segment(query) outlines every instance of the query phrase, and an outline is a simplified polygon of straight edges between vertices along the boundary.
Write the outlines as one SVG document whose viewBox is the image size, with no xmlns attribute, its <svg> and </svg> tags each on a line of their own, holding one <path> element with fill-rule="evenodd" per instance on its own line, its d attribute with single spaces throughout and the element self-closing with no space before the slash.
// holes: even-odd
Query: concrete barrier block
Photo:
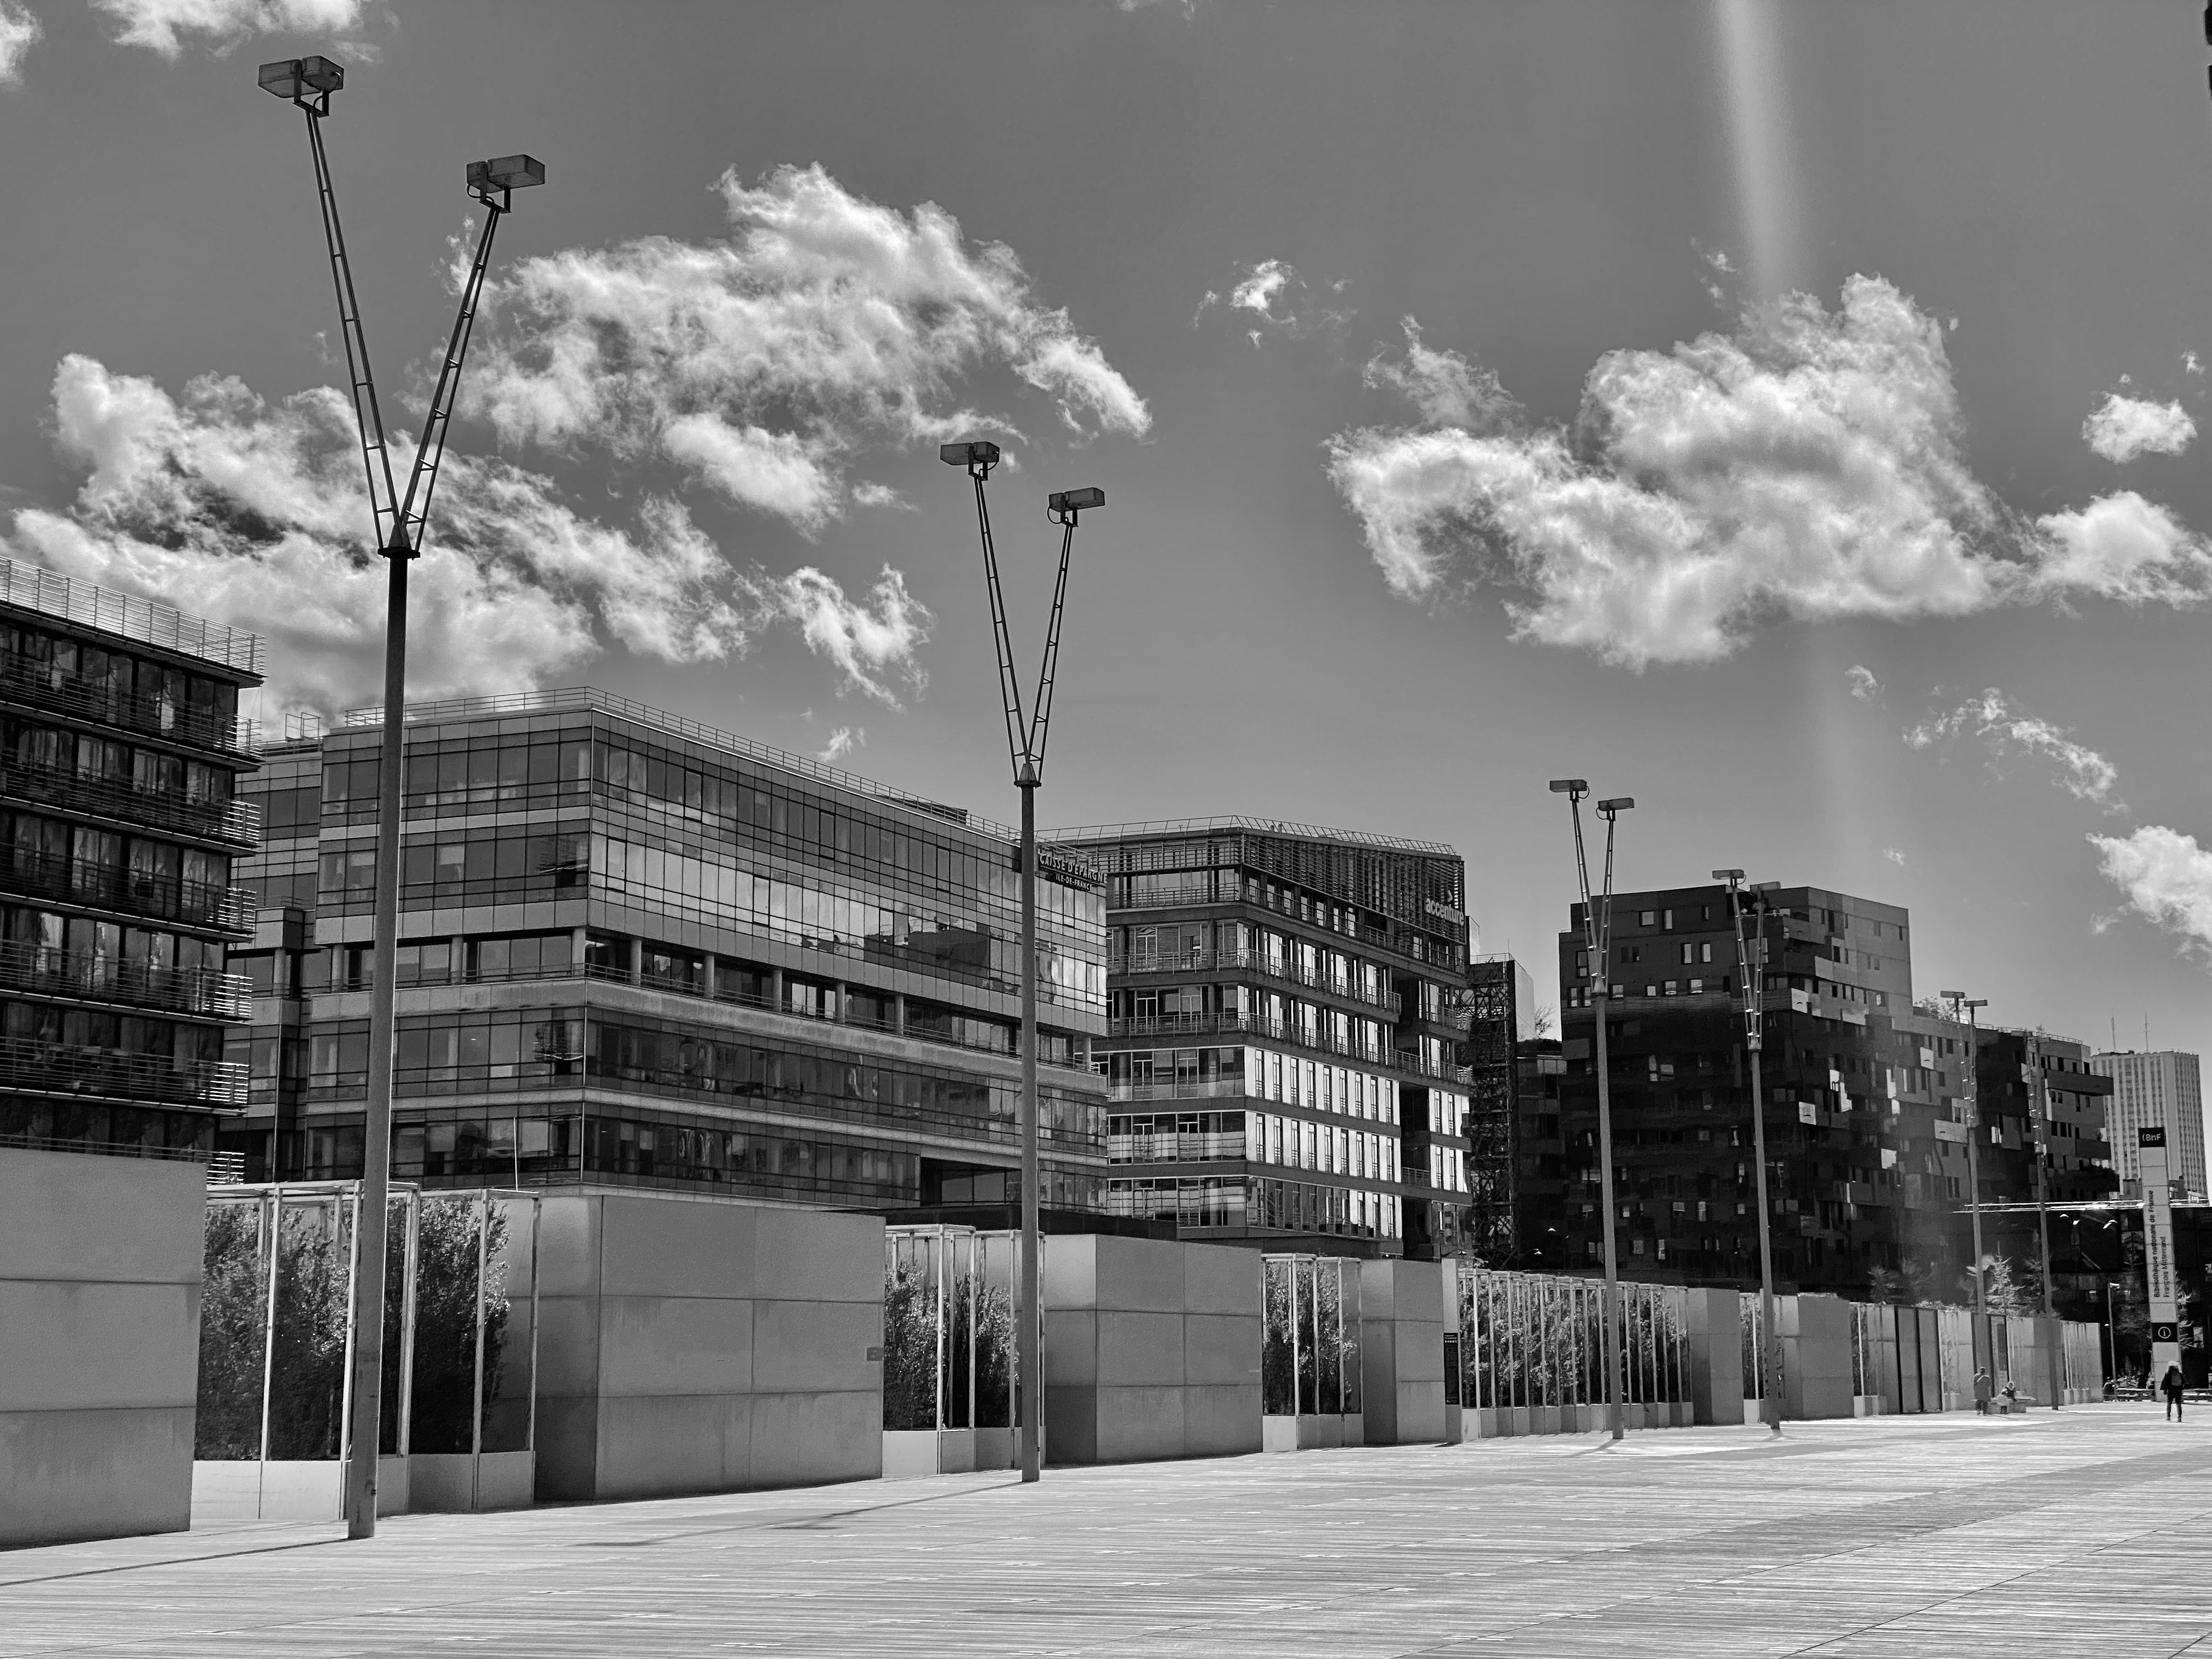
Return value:
<svg viewBox="0 0 2212 1659">
<path fill-rule="evenodd" d="M 744 1298 L 754 1295 L 758 1225 L 765 1211 L 762 1206 L 638 1195 L 609 1195 L 600 1199 L 599 1290 L 602 1295 Z"/>
<path fill-rule="evenodd" d="M 199 1294 L 196 1284 L 0 1279 L 0 1413 L 140 1407 L 191 1407 L 196 1404 Z"/>
<path fill-rule="evenodd" d="M 842 1392 L 879 1389 L 880 1362 L 869 1360 L 868 1351 L 884 1341 L 881 1302 L 763 1301 L 754 1302 L 751 1387 L 757 1393 Z"/>
<path fill-rule="evenodd" d="M 672 1396 L 749 1392 L 752 1387 L 754 1305 L 750 1301 L 696 1297 L 610 1296 L 600 1298 L 600 1362 L 599 1388 L 605 1397 Z"/>
<path fill-rule="evenodd" d="M 1184 1317 L 1180 1311 L 1145 1312 L 1103 1310 L 1097 1315 L 1097 1377 L 1100 1387 L 1179 1387 L 1184 1380 Z"/>
<path fill-rule="evenodd" d="M 1183 1382 L 1189 1386 L 1257 1386 L 1264 1341 L 1264 1322 L 1255 1315 L 1243 1316 L 1193 1312 L 1183 1316 Z"/>
</svg>

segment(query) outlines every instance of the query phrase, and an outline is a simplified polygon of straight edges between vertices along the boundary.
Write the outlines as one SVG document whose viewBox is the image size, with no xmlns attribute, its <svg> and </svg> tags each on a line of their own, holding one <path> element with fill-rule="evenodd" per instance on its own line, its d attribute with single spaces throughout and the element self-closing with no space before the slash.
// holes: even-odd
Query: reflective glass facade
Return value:
<svg viewBox="0 0 2212 1659">
<path fill-rule="evenodd" d="M 410 713 L 404 796 L 393 1174 L 403 1179 L 633 1184 L 894 1212 L 1018 1189 L 1019 912 L 1015 850 L 1003 832 L 957 812 L 593 691 L 433 705 Z M 284 1176 L 341 1176 L 359 1167 L 368 1052 L 379 727 L 364 723 L 276 750 L 260 784 L 269 800 L 269 849 L 247 875 L 262 893 L 265 961 L 244 963 L 257 986 L 252 1155 Z M 1093 1212 L 1104 1206 L 1105 1113 L 1088 1045 L 1104 1030 L 1104 896 L 1078 860 L 1041 860 L 1039 1007 L 1044 1202 Z"/>
<path fill-rule="evenodd" d="M 247 982 L 226 970 L 226 948 L 251 936 L 253 902 L 233 876 L 258 845 L 258 818 L 235 785 L 258 762 L 257 732 L 239 716 L 240 693 L 259 684 L 260 641 L 163 608 L 0 558 L 0 1143 L 143 1155 L 208 1157 L 221 1119 L 246 1105 L 246 1066 L 227 1054 L 227 1030 L 247 1013 Z"/>
<path fill-rule="evenodd" d="M 1182 1236 L 1273 1247 L 1321 1240 L 1334 1252 L 1431 1255 L 1457 1246 L 1469 1200 L 1468 1023 L 1468 945 L 1462 860 L 1449 847 L 1226 817 L 1193 823 L 1060 830 L 1053 842 L 1092 858 L 1108 882 L 1109 1034 L 1093 1054 L 1108 1091 L 1109 1208 L 1117 1215 L 1175 1224 Z"/>
</svg>

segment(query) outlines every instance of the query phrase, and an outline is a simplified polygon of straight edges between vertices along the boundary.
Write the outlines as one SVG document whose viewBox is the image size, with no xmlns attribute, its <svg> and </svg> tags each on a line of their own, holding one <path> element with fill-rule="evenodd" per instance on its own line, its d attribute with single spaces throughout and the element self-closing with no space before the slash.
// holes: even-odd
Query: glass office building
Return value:
<svg viewBox="0 0 2212 1659">
<path fill-rule="evenodd" d="M 1464 861 L 1448 846 L 1242 817 L 1058 830 L 1053 842 L 1094 860 L 1108 884 L 1109 1028 L 1093 1058 L 1109 1091 L 1109 1209 L 1119 1216 L 1174 1224 L 1182 1237 L 1352 1254 L 1433 1255 L 1458 1247 L 1468 1204 L 1468 923 L 1464 909 Z"/>
<path fill-rule="evenodd" d="M 220 1119 L 246 1106 L 246 1067 L 225 1055 L 228 1029 L 246 1015 L 246 985 L 225 971 L 226 948 L 251 936 L 253 904 L 232 872 L 258 846 L 257 815 L 236 784 L 258 762 L 256 730 L 240 716 L 240 694 L 261 683 L 264 645 L 258 637 L 12 560 L 0 559 L 0 1144 L 129 1154 L 208 1157 Z"/>
<path fill-rule="evenodd" d="M 611 1183 L 890 1212 L 1015 1200 L 1018 1161 L 1019 909 L 1016 848 L 1008 832 L 950 808 L 596 690 L 567 690 L 422 705 L 409 710 L 397 1000 L 394 1177 L 426 1182 Z M 267 799 L 268 848 L 249 873 L 263 903 L 256 953 L 240 963 L 253 981 L 252 1114 L 240 1141 L 259 1167 L 288 1177 L 349 1176 L 360 1169 L 368 1056 L 380 715 L 370 710 L 326 734 L 277 745 L 256 787 Z M 1041 1200 L 1052 1209 L 1096 1212 L 1105 1201 L 1104 1090 L 1089 1071 L 1089 1044 L 1104 1031 L 1103 894 L 1081 860 L 1040 860 Z"/>
</svg>

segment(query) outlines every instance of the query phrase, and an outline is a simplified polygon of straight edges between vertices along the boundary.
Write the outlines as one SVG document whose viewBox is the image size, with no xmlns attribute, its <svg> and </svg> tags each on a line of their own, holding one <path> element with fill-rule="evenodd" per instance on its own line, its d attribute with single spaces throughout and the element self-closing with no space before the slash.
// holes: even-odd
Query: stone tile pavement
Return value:
<svg viewBox="0 0 2212 1659">
<path fill-rule="evenodd" d="M 1053 1470 L 1033 1489 L 994 1474 L 524 1512 L 387 1519 L 374 1541 L 347 1545 L 330 1528 L 263 1525 L 0 1554 L 0 1656 L 358 1656 L 390 1654 L 1369 1656 L 1933 1656 L 2124 1654 L 2134 1659 L 2212 1650 L 2212 1411 L 2176 1427 L 2139 1404 L 1985 1419 L 1964 1414 L 1791 1425 L 1778 1443 L 1757 1429 L 1648 1431 L 1615 1448 L 1588 1435 L 1448 1447 L 1357 1449 L 1086 1470 Z"/>
</svg>

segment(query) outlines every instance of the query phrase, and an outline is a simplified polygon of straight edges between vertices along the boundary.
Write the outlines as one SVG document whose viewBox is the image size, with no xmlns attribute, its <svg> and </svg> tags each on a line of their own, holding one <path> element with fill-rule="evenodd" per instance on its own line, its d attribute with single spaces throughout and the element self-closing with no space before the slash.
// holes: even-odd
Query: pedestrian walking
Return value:
<svg viewBox="0 0 2212 1659">
<path fill-rule="evenodd" d="M 2184 1383 L 2182 1372 L 2178 1364 L 2170 1364 L 2160 1382 L 2160 1389 L 2165 1399 L 2167 1420 L 2179 1421 L 2182 1419 Z"/>
<path fill-rule="evenodd" d="M 1975 1408 L 1979 1414 L 1990 1414 L 1993 1391 L 1990 1374 L 1985 1370 L 1978 1370 L 1975 1374 L 1974 1383 Z"/>
</svg>

